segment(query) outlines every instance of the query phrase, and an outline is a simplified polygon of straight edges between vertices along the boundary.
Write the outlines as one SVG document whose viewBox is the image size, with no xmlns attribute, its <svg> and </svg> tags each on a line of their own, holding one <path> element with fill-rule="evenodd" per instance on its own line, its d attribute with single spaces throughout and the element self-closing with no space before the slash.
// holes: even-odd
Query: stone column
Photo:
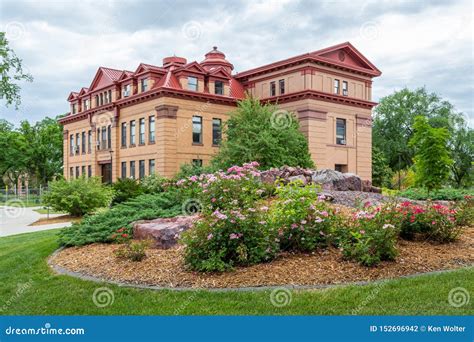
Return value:
<svg viewBox="0 0 474 342">
<path fill-rule="evenodd" d="M 156 123 L 155 127 L 156 133 L 156 153 L 155 164 L 156 172 L 162 176 L 167 177 L 171 177 L 175 175 L 177 171 L 177 112 L 179 108 L 178 106 L 164 105 L 160 105 L 156 107 Z"/>
</svg>

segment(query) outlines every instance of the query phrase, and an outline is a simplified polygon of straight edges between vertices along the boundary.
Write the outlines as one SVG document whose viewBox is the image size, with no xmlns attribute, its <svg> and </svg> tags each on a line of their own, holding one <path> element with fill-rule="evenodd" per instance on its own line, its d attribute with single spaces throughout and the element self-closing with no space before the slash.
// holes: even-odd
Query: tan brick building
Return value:
<svg viewBox="0 0 474 342">
<path fill-rule="evenodd" d="M 184 163 L 207 164 L 218 149 L 222 124 L 236 105 L 247 93 L 267 102 L 277 103 L 280 108 L 296 114 L 300 121 L 301 129 L 308 139 L 310 152 L 318 168 L 330 168 L 359 174 L 364 179 L 371 179 L 371 110 L 376 103 L 371 101 L 372 78 L 382 73 L 348 42 L 305 54 L 232 75 L 233 66 L 216 47 L 206 55 L 202 62 L 188 62 L 183 57 L 166 57 L 160 67 L 141 63 L 134 72 L 100 67 L 90 86 L 68 96 L 72 111 L 59 121 L 64 127 L 64 177 L 69 178 L 81 175 L 102 177 L 107 182 L 122 177 L 140 178 L 154 172 L 172 177 Z"/>
</svg>

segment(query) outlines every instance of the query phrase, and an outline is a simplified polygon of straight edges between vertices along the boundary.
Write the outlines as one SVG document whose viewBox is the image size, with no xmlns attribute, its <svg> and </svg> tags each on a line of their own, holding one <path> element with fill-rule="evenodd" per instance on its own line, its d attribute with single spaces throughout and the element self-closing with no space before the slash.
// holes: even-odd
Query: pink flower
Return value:
<svg viewBox="0 0 474 342">
<path fill-rule="evenodd" d="M 240 234 L 231 233 L 229 236 L 229 237 L 231 240 L 234 239 L 238 239 L 240 236 Z"/>
<path fill-rule="evenodd" d="M 323 231 L 319 231 L 319 233 L 321 236 L 325 236 L 325 233 Z"/>
<path fill-rule="evenodd" d="M 270 209 L 266 206 L 262 206 L 260 209 L 261 211 L 265 211 L 265 212 L 269 210 Z"/>
<path fill-rule="evenodd" d="M 211 201 L 211 202 L 215 203 L 213 202 L 216 202 L 217 199 L 216 198 L 212 198 Z"/>
<path fill-rule="evenodd" d="M 365 234 L 365 230 L 360 230 L 360 232 L 359 230 L 360 234 L 363 234 L 361 235 Z"/>
<path fill-rule="evenodd" d="M 278 231 L 278 235 L 281 236 L 284 234 L 284 233 L 282 229 L 279 229 Z"/>
<path fill-rule="evenodd" d="M 432 225 L 435 225 L 436 223 L 436 221 L 432 221 Z"/>
<path fill-rule="evenodd" d="M 291 226 L 292 229 L 295 229 L 299 226 L 295 223 L 293 223 Z"/>
<path fill-rule="evenodd" d="M 324 222 L 322 221 L 324 220 L 319 217 L 316 217 L 315 220 L 316 223 Z"/>
<path fill-rule="evenodd" d="M 213 234 L 211 233 L 207 236 L 207 240 L 209 240 L 213 238 Z"/>
<path fill-rule="evenodd" d="M 266 221 L 260 221 L 259 224 L 264 225 L 266 224 Z"/>
<path fill-rule="evenodd" d="M 307 223 L 307 221 L 305 220 L 301 220 L 301 224 L 303 224 L 303 225 Z"/>
<path fill-rule="evenodd" d="M 326 216 L 324 217 L 328 217 L 328 215 L 329 215 L 327 211 L 323 211 L 322 213 L 321 211 L 321 215 Z"/>
</svg>

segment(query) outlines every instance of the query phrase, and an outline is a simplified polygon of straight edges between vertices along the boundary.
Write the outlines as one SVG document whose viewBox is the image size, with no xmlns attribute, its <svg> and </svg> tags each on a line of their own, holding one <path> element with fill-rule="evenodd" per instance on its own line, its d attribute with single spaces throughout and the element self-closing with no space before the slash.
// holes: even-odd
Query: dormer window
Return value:
<svg viewBox="0 0 474 342">
<path fill-rule="evenodd" d="M 100 100 L 100 105 L 101 107 L 104 103 L 104 97 L 102 92 L 99 96 Z"/>
<path fill-rule="evenodd" d="M 84 109 L 84 110 L 88 110 L 90 108 L 89 105 L 89 100 L 87 99 L 83 101 Z"/>
<path fill-rule="evenodd" d="M 192 76 L 188 77 L 188 90 L 197 91 L 198 89 L 198 79 L 195 77 L 190 77 Z"/>
<path fill-rule="evenodd" d="M 123 87 L 123 91 L 122 93 L 123 97 L 129 97 L 130 95 L 130 84 L 125 85 Z"/>
<path fill-rule="evenodd" d="M 147 78 L 143 78 L 143 80 L 142 78 L 140 82 L 141 84 L 141 92 L 144 92 L 148 90 L 148 80 Z"/>
<path fill-rule="evenodd" d="M 222 95 L 224 94 L 224 83 L 221 81 L 215 81 L 215 94 Z"/>
<path fill-rule="evenodd" d="M 76 114 L 76 104 L 72 104 L 72 109 L 71 110 L 73 115 Z"/>
</svg>

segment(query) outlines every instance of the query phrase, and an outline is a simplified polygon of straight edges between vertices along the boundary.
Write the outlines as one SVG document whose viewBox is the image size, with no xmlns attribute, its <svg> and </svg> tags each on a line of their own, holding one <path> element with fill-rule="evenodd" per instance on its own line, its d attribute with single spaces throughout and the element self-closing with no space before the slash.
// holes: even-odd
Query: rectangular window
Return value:
<svg viewBox="0 0 474 342">
<path fill-rule="evenodd" d="M 104 103 L 104 98 L 103 93 L 100 93 L 99 97 L 100 95 L 100 105 L 102 106 Z"/>
<path fill-rule="evenodd" d="M 84 176 L 86 175 L 86 166 L 82 166 L 81 171 L 81 175 Z"/>
<path fill-rule="evenodd" d="M 130 144 L 131 146 L 135 146 L 136 143 L 135 136 L 136 125 L 135 120 L 131 120 L 133 121 L 130 121 Z"/>
<path fill-rule="evenodd" d="M 100 105 L 99 102 L 99 96 L 97 95 L 96 94 L 95 99 L 96 107 Z"/>
<path fill-rule="evenodd" d="M 339 94 L 340 82 L 338 79 L 334 79 L 334 94 Z"/>
<path fill-rule="evenodd" d="M 193 143 L 200 144 L 202 144 L 202 117 L 200 116 L 193 116 L 192 120 L 193 126 Z"/>
<path fill-rule="evenodd" d="M 203 161 L 202 163 L 202 159 L 193 159 L 192 162 L 193 165 L 197 167 L 202 167 Z"/>
<path fill-rule="evenodd" d="M 126 147 L 127 145 L 127 123 L 125 122 L 121 124 L 121 145 L 122 147 Z"/>
<path fill-rule="evenodd" d="M 75 170 L 76 172 L 76 178 L 79 178 L 80 176 L 80 170 L 79 166 L 76 166 Z"/>
<path fill-rule="evenodd" d="M 143 118 L 139 119 L 139 143 L 140 145 L 144 145 L 145 143 L 145 120 L 146 119 Z"/>
<path fill-rule="evenodd" d="M 213 130 L 212 131 L 213 145 L 219 145 L 221 141 L 222 134 L 222 130 L 221 125 L 222 124 L 221 119 L 213 119 L 212 124 L 214 125 L 212 126 Z"/>
<path fill-rule="evenodd" d="M 343 173 L 347 173 L 348 171 L 347 165 L 341 164 L 335 164 L 335 171 L 337 171 Z"/>
<path fill-rule="evenodd" d="M 140 160 L 139 163 L 139 178 L 140 180 L 144 178 L 145 176 L 145 160 Z"/>
<path fill-rule="evenodd" d="M 82 132 L 82 136 L 81 140 L 82 144 L 82 154 L 85 154 L 86 152 L 86 132 L 84 132 L 86 131 Z"/>
<path fill-rule="evenodd" d="M 124 98 L 127 97 L 131 96 L 130 95 L 130 84 L 125 85 L 123 86 L 123 90 L 122 94 Z"/>
<path fill-rule="evenodd" d="M 107 104 L 109 102 L 108 97 L 108 92 L 104 92 L 104 103 Z"/>
<path fill-rule="evenodd" d="M 343 96 L 348 96 L 348 83 L 347 81 L 343 81 L 342 84 L 342 90 Z"/>
<path fill-rule="evenodd" d="M 110 149 L 111 149 L 111 139 L 112 141 L 111 132 L 111 126 L 110 124 L 107 128 L 107 148 Z"/>
<path fill-rule="evenodd" d="M 97 150 L 100 150 L 100 136 L 101 132 L 100 128 L 97 129 L 96 140 Z"/>
<path fill-rule="evenodd" d="M 127 164 L 126 162 L 122 162 L 121 165 L 121 178 L 124 179 L 127 177 Z"/>
<path fill-rule="evenodd" d="M 76 114 L 76 104 L 72 104 L 72 114 Z"/>
<path fill-rule="evenodd" d="M 151 175 L 155 173 L 155 159 L 150 159 L 149 162 L 149 175 Z"/>
<path fill-rule="evenodd" d="M 135 179 L 135 161 L 130 161 L 130 178 Z"/>
<path fill-rule="evenodd" d="M 342 145 L 346 145 L 346 120 L 344 119 L 339 119 L 339 117 L 336 121 L 336 144 Z"/>
<path fill-rule="evenodd" d="M 92 132 L 90 129 L 88 132 L 88 153 L 91 153 L 92 149 Z"/>
<path fill-rule="evenodd" d="M 154 116 L 150 116 L 149 119 L 149 141 L 150 143 L 154 143 L 155 141 L 155 118 Z"/>
<path fill-rule="evenodd" d="M 88 100 L 86 99 L 87 100 L 83 100 L 83 102 L 84 110 L 88 110 L 89 109 L 88 104 Z"/>
<path fill-rule="evenodd" d="M 92 177 L 92 170 L 91 165 L 88 165 L 88 176 L 89 178 Z"/>
<path fill-rule="evenodd" d="M 281 80 L 279 80 L 279 94 L 281 95 L 285 94 L 285 80 L 283 79 Z"/>
<path fill-rule="evenodd" d="M 215 94 L 222 95 L 224 94 L 224 83 L 221 81 L 215 81 Z"/>
<path fill-rule="evenodd" d="M 102 127 L 101 132 L 102 132 L 101 139 L 101 149 L 106 149 L 107 147 L 107 129 L 106 127 Z"/>
<path fill-rule="evenodd" d="M 274 82 L 270 82 L 270 96 L 276 96 L 276 82 L 272 81 Z"/>
<path fill-rule="evenodd" d="M 148 85 L 148 79 L 146 78 L 142 79 L 141 80 L 141 92 L 143 92 L 147 91 Z"/>
<path fill-rule="evenodd" d="M 198 79 L 195 77 L 188 77 L 188 90 L 198 91 Z"/>
<path fill-rule="evenodd" d="M 70 136 L 70 155 L 73 156 L 74 154 L 74 136 L 72 133 Z"/>
<path fill-rule="evenodd" d="M 79 154 L 80 152 L 80 135 L 78 132 L 76 135 L 76 139 L 75 154 Z"/>
<path fill-rule="evenodd" d="M 110 90 L 108 90 L 108 94 L 109 102 L 112 102 L 112 91 Z"/>
<path fill-rule="evenodd" d="M 69 173 L 70 179 L 74 178 L 74 168 L 72 167 L 70 167 L 70 172 Z"/>
</svg>

